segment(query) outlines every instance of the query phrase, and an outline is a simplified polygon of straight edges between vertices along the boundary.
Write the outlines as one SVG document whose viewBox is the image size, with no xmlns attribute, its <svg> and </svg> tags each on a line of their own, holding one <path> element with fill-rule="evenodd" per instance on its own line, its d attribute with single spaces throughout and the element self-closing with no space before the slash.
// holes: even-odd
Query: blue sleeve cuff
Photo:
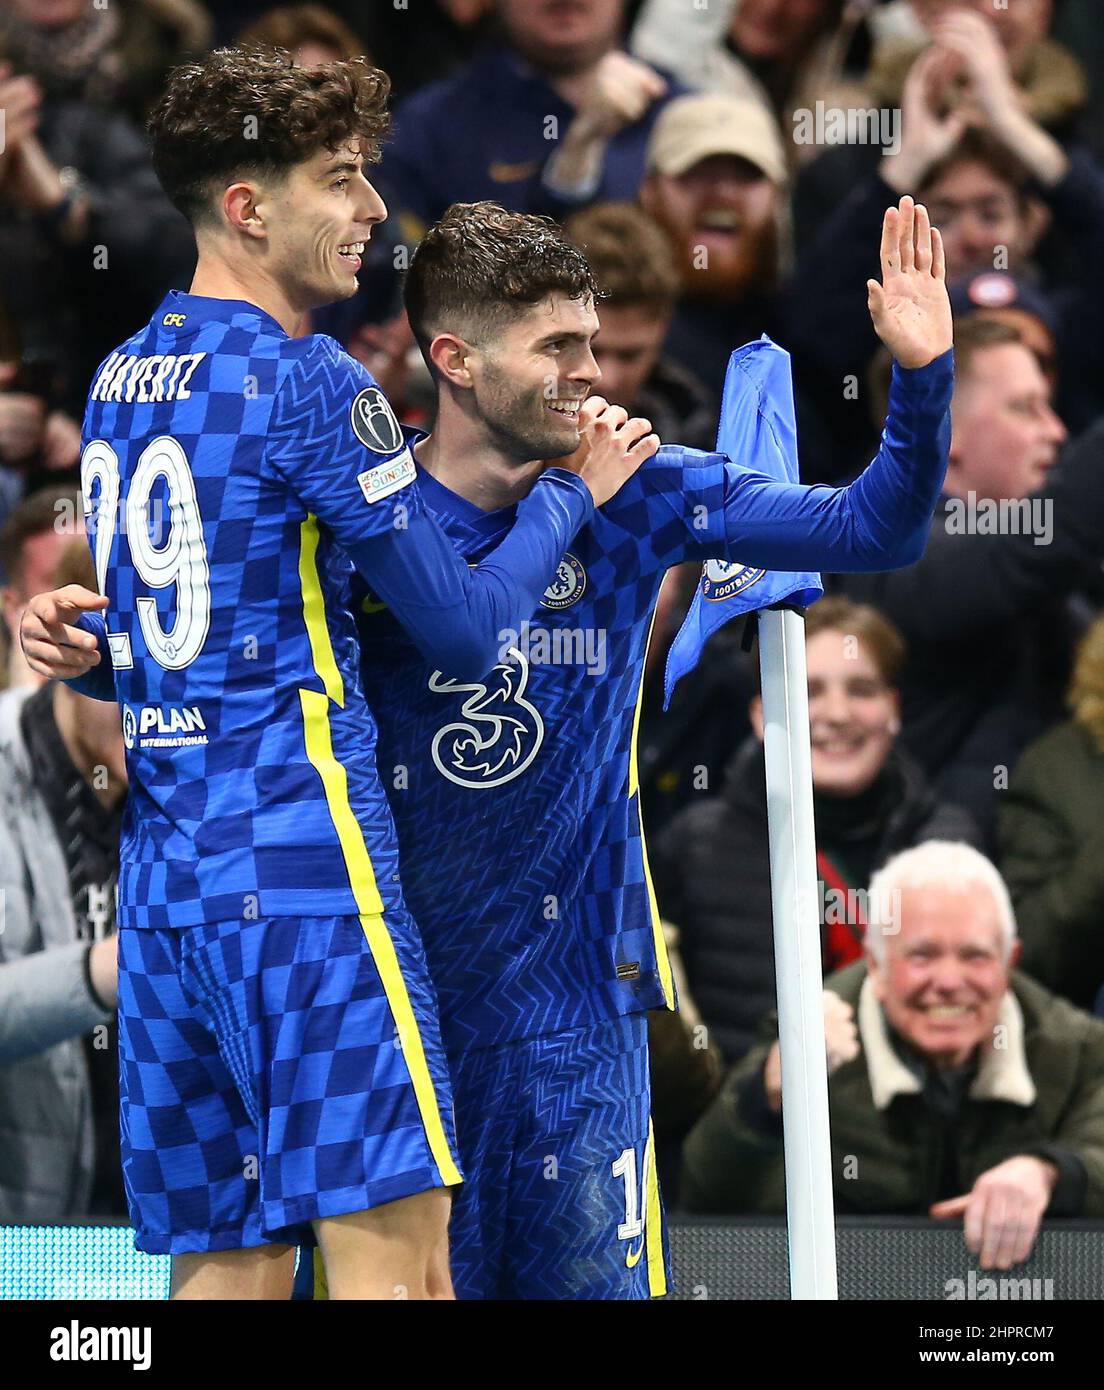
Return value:
<svg viewBox="0 0 1104 1390">
<path fill-rule="evenodd" d="M 77 693 L 104 702 L 116 702 L 113 667 L 106 631 L 106 622 L 101 612 L 86 612 L 79 615 L 74 625 L 96 637 L 101 659 L 99 664 L 83 674 L 64 682 Z"/>
<path fill-rule="evenodd" d="M 946 390 L 948 386 L 953 386 L 954 376 L 954 351 L 952 347 L 926 365 L 916 368 L 907 368 L 894 361 L 893 366 L 893 379 L 899 381 L 904 388 L 911 391 L 941 389 Z"/>
</svg>

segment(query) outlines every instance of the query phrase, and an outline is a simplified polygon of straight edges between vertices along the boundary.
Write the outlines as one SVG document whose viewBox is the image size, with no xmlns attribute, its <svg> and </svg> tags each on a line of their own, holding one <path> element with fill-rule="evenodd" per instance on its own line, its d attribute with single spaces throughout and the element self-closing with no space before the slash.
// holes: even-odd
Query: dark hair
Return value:
<svg viewBox="0 0 1104 1390">
<path fill-rule="evenodd" d="M 76 519 L 83 514 L 79 491 L 72 487 L 54 486 L 36 491 L 16 505 L 6 518 L 0 531 L 0 568 L 8 585 L 21 585 L 23 580 L 23 550 L 28 540 L 45 532 L 58 530 L 67 525 L 72 529 Z"/>
<path fill-rule="evenodd" d="M 279 176 L 323 150 L 334 151 L 351 139 L 362 140 L 366 160 L 375 161 L 389 128 L 387 109 L 390 87 L 388 76 L 361 58 L 304 68 L 294 66 L 290 54 L 280 49 L 241 47 L 217 49 L 199 62 L 179 66 L 170 73 L 166 89 L 147 121 L 154 167 L 168 198 L 193 224 L 212 216 L 215 189 L 244 174 Z"/>
<path fill-rule="evenodd" d="M 495 331 L 523 308 L 534 306 L 555 292 L 573 299 L 600 299 L 600 292 L 584 255 L 550 218 L 508 211 L 492 201 L 466 204 L 453 204 L 427 232 L 414 253 L 404 283 L 404 300 L 413 332 L 426 359 L 432 336 L 443 328 L 474 339 Z"/>
<path fill-rule="evenodd" d="M 960 383 L 965 380 L 978 354 L 988 348 L 1010 344 L 1023 344 L 1023 340 L 1017 329 L 1005 321 L 987 316 L 984 311 L 980 310 L 954 322 L 955 377 Z"/>
<path fill-rule="evenodd" d="M 365 54 L 365 44 L 347 23 L 327 7 L 317 4 L 281 5 L 262 15 L 239 36 L 238 45 L 262 45 L 293 51 L 308 42 L 333 49 L 347 59 Z"/>
<path fill-rule="evenodd" d="M 999 178 L 1010 185 L 1021 208 L 1027 200 L 1029 177 L 1025 168 L 1011 152 L 986 131 L 971 126 L 950 150 L 926 172 L 917 191 L 922 196 L 929 194 L 931 188 L 952 167 L 965 162 L 975 162 L 983 165 Z"/>
<path fill-rule="evenodd" d="M 659 224 L 636 204 L 611 202 L 595 205 L 576 214 L 565 223 L 564 231 L 585 253 L 594 276 L 608 302 L 612 304 L 646 308 L 657 313 L 668 313 L 673 307 L 680 292 L 681 281 L 670 242 Z"/>
</svg>

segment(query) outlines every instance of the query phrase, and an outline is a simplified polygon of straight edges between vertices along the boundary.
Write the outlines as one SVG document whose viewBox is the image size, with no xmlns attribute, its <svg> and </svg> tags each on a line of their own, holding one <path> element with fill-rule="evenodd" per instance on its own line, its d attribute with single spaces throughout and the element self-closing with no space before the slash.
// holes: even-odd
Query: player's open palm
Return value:
<svg viewBox="0 0 1104 1390">
<path fill-rule="evenodd" d="M 630 417 L 622 407 L 609 404 L 603 397 L 591 396 L 583 404 L 580 411 L 580 444 L 572 455 L 555 461 L 555 466 L 567 468 L 579 474 L 590 489 L 596 507 L 607 502 L 647 459 L 653 456 L 661 446 L 658 436 L 652 432 L 651 421 L 641 417 Z"/>
<path fill-rule="evenodd" d="M 22 616 L 20 628 L 21 645 L 29 666 L 37 674 L 48 679 L 69 679 L 82 675 L 101 661 L 95 637 L 74 625 L 82 612 L 103 610 L 108 605 L 108 599 L 80 585 L 71 584 L 57 590 L 34 596 L 29 602 Z"/>
<path fill-rule="evenodd" d="M 915 368 L 925 366 L 953 346 L 952 314 L 945 282 L 945 256 L 940 232 L 931 226 L 926 208 L 905 195 L 897 208 L 889 208 L 884 216 L 880 253 L 882 281 L 868 280 L 868 305 L 876 332 L 902 367 Z"/>
</svg>

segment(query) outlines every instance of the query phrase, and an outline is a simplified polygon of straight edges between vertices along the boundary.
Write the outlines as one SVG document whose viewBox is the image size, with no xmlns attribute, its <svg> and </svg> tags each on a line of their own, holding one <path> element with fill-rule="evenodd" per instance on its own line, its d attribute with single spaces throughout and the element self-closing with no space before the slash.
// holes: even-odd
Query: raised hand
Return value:
<svg viewBox="0 0 1104 1390">
<path fill-rule="evenodd" d="M 945 283 L 945 257 L 940 231 L 931 227 L 926 208 L 905 195 L 897 208 L 887 208 L 883 222 L 880 254 L 882 281 L 868 280 L 868 306 L 876 332 L 900 365 L 909 369 L 925 366 L 953 346 L 952 313 Z"/>
<path fill-rule="evenodd" d="M 594 68 L 589 84 L 578 105 L 575 121 L 577 136 L 583 134 L 608 139 L 643 116 L 651 104 L 667 91 L 667 82 L 649 65 L 616 49 L 606 54 Z"/>
<path fill-rule="evenodd" d="M 24 611 L 20 626 L 20 639 L 23 652 L 32 671 L 45 678 L 66 680 L 82 675 L 101 661 L 96 637 L 72 625 L 82 611 L 103 611 L 109 599 L 79 585 L 71 584 L 60 589 L 32 597 Z"/>
<path fill-rule="evenodd" d="M 10 170 L 24 142 L 33 136 L 38 124 L 41 93 L 33 78 L 13 75 L 11 63 L 0 63 L 0 107 L 5 115 L 4 137 L 0 151 L 0 184 L 5 184 Z M 10 191 L 4 188 L 6 196 Z"/>
</svg>

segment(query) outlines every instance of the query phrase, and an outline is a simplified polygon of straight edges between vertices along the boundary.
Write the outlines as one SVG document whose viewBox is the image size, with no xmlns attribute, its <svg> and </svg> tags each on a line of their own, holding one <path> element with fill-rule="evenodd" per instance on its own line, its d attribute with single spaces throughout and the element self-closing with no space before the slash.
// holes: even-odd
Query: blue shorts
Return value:
<svg viewBox="0 0 1104 1390">
<path fill-rule="evenodd" d="M 239 921 L 174 929 L 122 929 L 119 940 L 119 1035 L 123 1172 L 137 1248 L 152 1253 L 208 1252 L 271 1243 L 314 1244 L 312 1220 L 371 1208 L 418 1192 L 459 1182 L 447 1067 L 436 1022 L 436 1002 L 417 934 L 410 919 L 340 916 Z"/>
<path fill-rule="evenodd" d="M 450 1057 L 464 1184 L 455 1194 L 450 1229 L 451 1266 L 457 1297 L 469 1299 L 644 1299 L 668 1292 L 666 1235 L 656 1175 L 651 1124 L 646 1014 L 642 1014 Z"/>
</svg>

